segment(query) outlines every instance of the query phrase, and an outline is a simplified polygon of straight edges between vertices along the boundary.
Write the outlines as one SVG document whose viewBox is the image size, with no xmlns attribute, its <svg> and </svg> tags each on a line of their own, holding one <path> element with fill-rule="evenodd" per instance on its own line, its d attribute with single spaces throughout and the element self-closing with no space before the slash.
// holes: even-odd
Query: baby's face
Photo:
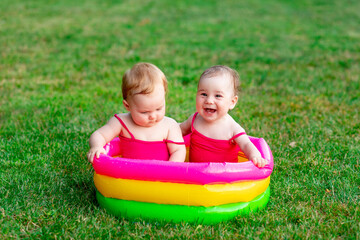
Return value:
<svg viewBox="0 0 360 240">
<path fill-rule="evenodd" d="M 225 74 L 221 74 L 213 77 L 201 79 L 198 86 L 198 90 L 196 98 L 196 108 L 199 113 L 206 121 L 211 122 L 218 120 L 225 116 L 228 112 L 228 111 L 234 107 L 237 101 L 237 96 L 234 96 L 233 84 L 229 76 Z"/>
<path fill-rule="evenodd" d="M 128 98 L 128 103 L 129 107 L 128 107 L 133 120 L 137 125 L 145 127 L 151 127 L 155 125 L 163 119 L 165 115 L 165 92 L 164 88 L 162 84 L 157 84 L 155 87 L 153 92 L 149 94 L 137 94 Z"/>
</svg>

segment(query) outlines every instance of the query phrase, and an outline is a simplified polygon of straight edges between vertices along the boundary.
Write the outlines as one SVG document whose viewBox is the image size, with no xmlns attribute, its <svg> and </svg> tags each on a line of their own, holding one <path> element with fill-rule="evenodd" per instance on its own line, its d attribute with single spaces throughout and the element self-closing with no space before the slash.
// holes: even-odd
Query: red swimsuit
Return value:
<svg viewBox="0 0 360 240">
<path fill-rule="evenodd" d="M 118 119 L 121 124 L 128 132 L 131 136 L 131 138 L 127 138 L 119 135 L 120 140 L 121 156 L 124 158 L 138 159 L 161 160 L 168 161 L 170 156 L 167 145 L 167 143 L 182 144 L 185 143 L 173 142 L 174 141 L 164 139 L 163 141 L 147 141 L 139 140 L 135 139 L 133 135 L 126 126 L 124 122 L 115 114 L 114 116 Z"/>
<path fill-rule="evenodd" d="M 192 120 L 191 127 L 192 132 L 190 138 L 190 153 L 189 158 L 190 162 L 238 162 L 238 153 L 240 149 L 236 143 L 233 140 L 242 135 L 247 133 L 243 132 L 237 134 L 228 140 L 219 140 L 210 138 L 205 136 L 196 130 L 193 125 L 196 117 L 198 113 L 195 113 Z"/>
</svg>

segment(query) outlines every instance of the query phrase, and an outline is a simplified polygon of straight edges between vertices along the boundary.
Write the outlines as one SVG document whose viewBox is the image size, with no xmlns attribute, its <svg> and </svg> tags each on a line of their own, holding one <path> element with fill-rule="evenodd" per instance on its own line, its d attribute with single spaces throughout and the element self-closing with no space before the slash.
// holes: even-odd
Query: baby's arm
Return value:
<svg viewBox="0 0 360 240">
<path fill-rule="evenodd" d="M 112 117 L 108 122 L 108 123 L 94 132 L 91 136 L 89 140 L 90 149 L 87 155 L 88 161 L 92 163 L 94 158 L 94 155 L 98 159 L 101 153 L 105 154 L 105 151 L 103 147 L 105 144 L 109 142 L 119 134 L 121 130 L 121 125 L 118 120 L 114 117 Z"/>
<path fill-rule="evenodd" d="M 258 167 L 260 168 L 264 167 L 267 163 L 267 160 L 263 158 L 262 157 L 260 152 L 259 151 L 250 140 L 247 135 L 241 135 L 235 139 L 235 141 L 239 146 L 244 153 L 248 158 L 251 161 Z"/>
<path fill-rule="evenodd" d="M 193 113 L 188 119 L 181 123 L 179 125 L 181 129 L 182 135 L 184 136 L 190 133 L 191 133 L 191 124 L 193 117 Z"/>
<path fill-rule="evenodd" d="M 177 143 L 174 143 L 168 142 L 167 145 L 170 155 L 169 161 L 176 162 L 184 162 L 186 157 L 186 149 L 185 144 L 175 144 L 178 143 L 184 143 L 184 139 L 183 139 L 181 130 L 178 123 L 174 120 L 173 119 L 169 119 L 168 138 L 166 139 Z"/>
</svg>

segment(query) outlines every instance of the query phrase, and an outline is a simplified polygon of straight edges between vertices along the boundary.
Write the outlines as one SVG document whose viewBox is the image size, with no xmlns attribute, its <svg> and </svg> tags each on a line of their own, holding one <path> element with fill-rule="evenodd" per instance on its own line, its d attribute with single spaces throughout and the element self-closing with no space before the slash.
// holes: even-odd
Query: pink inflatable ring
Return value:
<svg viewBox="0 0 360 240">
<path fill-rule="evenodd" d="M 259 150 L 264 158 L 268 160 L 268 164 L 263 168 L 258 168 L 250 161 L 235 163 L 180 163 L 156 160 L 147 160 L 129 159 L 118 157 L 120 150 L 120 143 L 117 137 L 105 146 L 106 155 L 102 154 L 99 159 L 94 158 L 93 165 L 95 172 L 94 178 L 99 204 L 113 214 L 130 218 L 139 217 L 150 219 L 171 221 L 175 222 L 184 221 L 202 223 L 214 223 L 230 219 L 235 216 L 266 207 L 270 194 L 269 183 L 274 164 L 271 151 L 265 140 L 261 138 L 249 137 L 252 142 Z M 185 141 L 188 146 L 190 137 L 186 136 Z M 135 206 L 133 210 L 129 208 Z M 214 212 L 214 207 L 218 208 Z M 179 212 L 177 216 L 173 214 Z"/>
</svg>

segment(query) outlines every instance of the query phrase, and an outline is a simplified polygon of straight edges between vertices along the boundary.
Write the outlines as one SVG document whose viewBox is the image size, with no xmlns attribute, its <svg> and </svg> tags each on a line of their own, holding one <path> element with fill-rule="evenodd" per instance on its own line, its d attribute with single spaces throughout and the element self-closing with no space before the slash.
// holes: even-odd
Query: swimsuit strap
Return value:
<svg viewBox="0 0 360 240">
<path fill-rule="evenodd" d="M 125 124 L 121 119 L 121 118 L 116 115 L 118 114 L 113 115 L 118 119 L 122 126 L 127 130 L 130 135 L 132 139 L 135 139 L 133 135 L 129 130 Z"/>
<path fill-rule="evenodd" d="M 166 140 L 165 138 L 164 142 L 169 143 L 171 143 L 180 145 L 184 145 L 186 143 L 184 142 L 177 142 L 170 140 Z"/>
<path fill-rule="evenodd" d="M 241 132 L 235 135 L 230 139 L 229 140 L 230 142 L 237 138 L 238 137 L 247 133 L 243 132 Z"/>
<path fill-rule="evenodd" d="M 196 117 L 198 113 L 199 112 L 196 112 L 193 117 L 191 125 L 191 131 L 195 130 L 194 129 L 194 126 L 193 125 Z"/>
</svg>

